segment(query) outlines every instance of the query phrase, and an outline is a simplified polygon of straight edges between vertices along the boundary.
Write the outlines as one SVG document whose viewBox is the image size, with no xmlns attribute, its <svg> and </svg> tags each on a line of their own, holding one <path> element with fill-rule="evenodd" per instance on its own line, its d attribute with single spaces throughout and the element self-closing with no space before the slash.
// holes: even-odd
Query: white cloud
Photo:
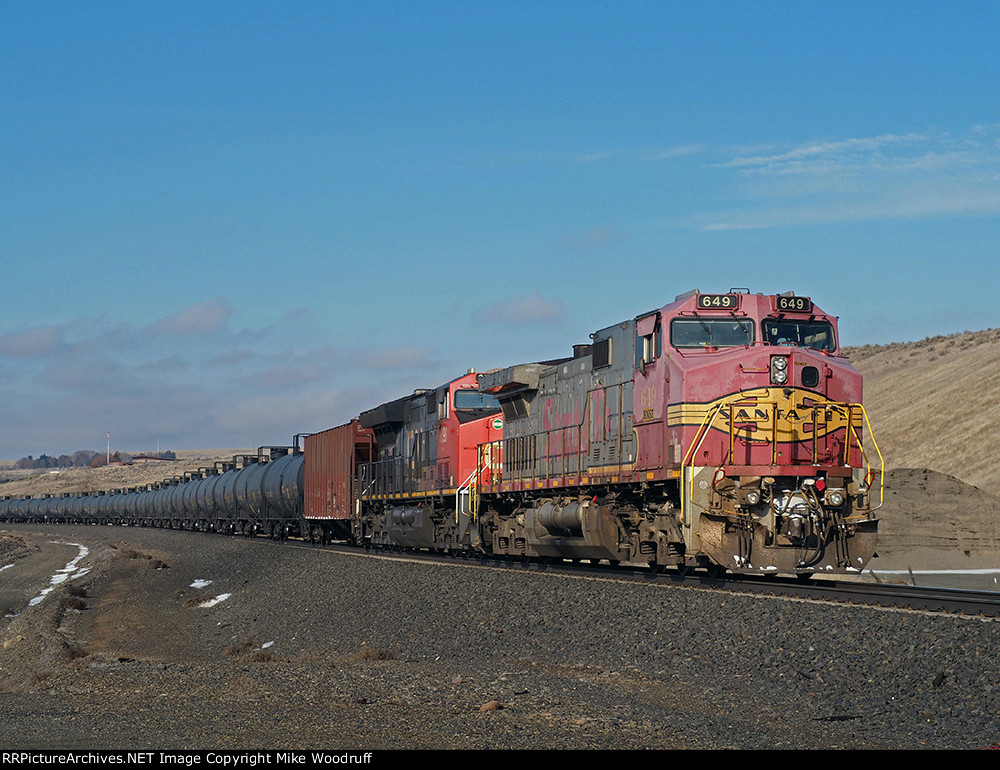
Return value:
<svg viewBox="0 0 1000 770">
<path fill-rule="evenodd" d="M 13 332 L 0 336 L 0 355 L 4 355 L 17 358 L 39 358 L 51 355 L 59 351 L 63 346 L 63 331 L 61 327 L 53 326 L 49 327 L 39 327 L 17 332 Z"/>
<path fill-rule="evenodd" d="M 223 298 L 216 298 L 194 304 L 176 313 L 159 320 L 150 327 L 150 331 L 155 334 L 200 334 L 214 332 L 222 328 L 232 313 L 231 309 L 227 300 Z"/>
<path fill-rule="evenodd" d="M 739 209 L 698 215 L 689 220 L 703 231 L 720 231 L 881 219 L 1000 215 L 1000 128 L 975 127 L 963 133 L 930 132 L 926 133 L 892 134 L 808 143 L 764 153 L 740 154 L 712 167 L 736 172 L 730 183 L 745 202 Z"/>
<path fill-rule="evenodd" d="M 741 168 L 774 171 L 807 161 L 827 159 L 834 157 L 841 158 L 872 153 L 888 146 L 902 144 L 908 145 L 927 140 L 927 136 L 919 134 L 897 135 L 886 134 L 875 137 L 863 138 L 853 138 L 836 141 L 812 142 L 776 154 L 734 158 L 727 162 L 714 164 L 718 167 Z"/>
<path fill-rule="evenodd" d="M 361 410 L 413 390 L 412 375 L 417 372 L 437 386 L 455 372 L 439 372 L 438 352 L 433 347 L 400 345 L 399 339 L 367 340 L 364 347 L 346 348 L 325 344 L 324 333 L 308 326 L 308 317 L 301 313 L 234 331 L 229 321 L 232 312 L 227 301 L 220 299 L 187 307 L 152 324 L 137 327 L 103 318 L 77 320 L 69 324 L 8 333 L 0 337 L 0 370 L 8 375 L 0 380 L 0 400 L 8 404 L 0 447 L 0 457 L 15 459 L 31 454 L 61 454 L 84 448 L 99 448 L 110 428 L 114 447 L 131 451 L 147 450 L 157 444 L 173 449 L 214 446 L 248 446 L 287 441 L 295 432 L 319 430 L 344 422 Z"/>
<path fill-rule="evenodd" d="M 592 151 L 574 157 L 578 162 L 591 163 L 617 158 L 621 158 L 631 161 L 647 162 L 689 157 L 703 153 L 709 148 L 705 144 L 691 143 L 664 148 L 634 147 L 626 147 Z"/>
<path fill-rule="evenodd" d="M 296 433 L 322 430 L 347 421 L 342 415 L 351 413 L 345 411 L 343 394 L 337 390 L 314 390 L 295 398 L 289 398 L 286 392 L 235 399 L 220 403 L 215 411 L 211 429 L 216 435 L 228 438 L 233 445 L 259 446 L 265 443 L 290 440 Z"/>
<path fill-rule="evenodd" d="M 301 361 L 267 370 L 256 375 L 253 379 L 254 384 L 266 389 L 273 389 L 286 390 L 292 387 L 300 386 L 305 383 L 311 383 L 322 379 L 323 373 L 322 367 L 315 363 Z"/>
</svg>

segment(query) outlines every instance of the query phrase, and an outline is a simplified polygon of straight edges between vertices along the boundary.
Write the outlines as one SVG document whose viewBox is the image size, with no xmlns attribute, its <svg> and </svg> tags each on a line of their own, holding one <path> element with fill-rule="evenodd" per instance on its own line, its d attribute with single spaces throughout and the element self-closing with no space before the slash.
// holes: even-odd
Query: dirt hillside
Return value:
<svg viewBox="0 0 1000 770">
<path fill-rule="evenodd" d="M 1000 478 L 993 450 L 996 428 L 1000 421 L 1000 380 L 996 375 L 1000 370 L 1000 328 L 925 339 L 917 342 L 847 348 L 849 359 L 864 375 L 864 400 L 888 468 L 929 468 L 952 476 L 997 495 Z"/>
</svg>

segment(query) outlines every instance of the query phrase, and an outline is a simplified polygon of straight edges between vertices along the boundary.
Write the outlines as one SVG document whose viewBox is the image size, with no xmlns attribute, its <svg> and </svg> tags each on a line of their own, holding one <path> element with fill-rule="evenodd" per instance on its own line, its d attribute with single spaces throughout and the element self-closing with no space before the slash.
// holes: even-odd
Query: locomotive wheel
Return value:
<svg viewBox="0 0 1000 770">
<path fill-rule="evenodd" d="M 726 569 L 724 566 L 717 564 L 712 564 L 707 567 L 707 571 L 709 578 L 716 580 L 721 578 L 726 574 Z"/>
<path fill-rule="evenodd" d="M 677 563 L 675 567 L 677 571 L 680 576 L 685 578 L 691 574 L 692 568 L 686 564 L 682 563 Z"/>
</svg>

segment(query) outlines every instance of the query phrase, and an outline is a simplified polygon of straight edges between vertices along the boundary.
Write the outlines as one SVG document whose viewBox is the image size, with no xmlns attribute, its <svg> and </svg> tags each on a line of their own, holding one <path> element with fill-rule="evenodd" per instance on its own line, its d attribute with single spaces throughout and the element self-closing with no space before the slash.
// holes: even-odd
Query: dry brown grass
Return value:
<svg viewBox="0 0 1000 770">
<path fill-rule="evenodd" d="M 237 644 L 229 645 L 224 649 L 224 655 L 232 657 L 238 657 L 246 654 L 257 646 L 253 639 L 248 639 Z"/>
<path fill-rule="evenodd" d="M 224 655 L 246 662 L 272 662 L 275 658 L 269 649 L 263 649 L 255 643 L 254 639 L 248 639 L 236 644 L 227 646 L 224 650 Z"/>
<path fill-rule="evenodd" d="M 998 477 L 993 456 L 993 439 L 1000 416 L 1000 328 L 904 343 L 848 349 L 850 360 L 865 375 L 864 400 L 888 468 L 928 468 L 948 474 L 988 491 L 996 492 Z"/>
<path fill-rule="evenodd" d="M 64 594 L 60 599 L 60 606 L 67 609 L 82 610 L 86 608 L 86 602 L 82 597 L 68 594 Z"/>
<path fill-rule="evenodd" d="M 395 660 L 396 656 L 392 651 L 372 646 L 363 643 L 355 658 L 360 661 L 386 661 Z"/>
</svg>

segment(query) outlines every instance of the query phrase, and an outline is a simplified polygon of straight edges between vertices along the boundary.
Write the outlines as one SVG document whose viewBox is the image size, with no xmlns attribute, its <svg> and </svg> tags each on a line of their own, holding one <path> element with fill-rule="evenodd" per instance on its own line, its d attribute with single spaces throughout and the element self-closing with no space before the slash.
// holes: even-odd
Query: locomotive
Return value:
<svg viewBox="0 0 1000 770">
<path fill-rule="evenodd" d="M 469 372 L 437 388 L 421 390 L 369 410 L 341 426 L 303 437 L 303 447 L 277 448 L 153 488 L 71 498 L 0 501 L 0 517 L 148 525 L 343 540 L 374 548 L 412 548 L 513 559 L 604 561 L 710 572 L 811 574 L 860 571 L 874 554 L 885 470 L 862 401 L 862 378 L 840 352 L 837 321 L 803 296 L 751 294 L 746 288 L 720 294 L 686 293 L 665 306 L 597 331 L 568 358 L 519 364 L 482 373 Z"/>
</svg>

